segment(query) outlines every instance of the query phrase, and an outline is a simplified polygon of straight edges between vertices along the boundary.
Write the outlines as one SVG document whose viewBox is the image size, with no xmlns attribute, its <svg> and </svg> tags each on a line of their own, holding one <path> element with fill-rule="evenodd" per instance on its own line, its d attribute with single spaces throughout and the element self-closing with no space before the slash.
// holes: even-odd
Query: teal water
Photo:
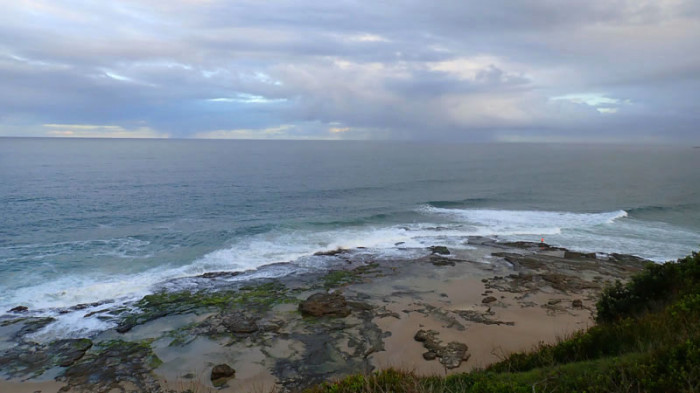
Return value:
<svg viewBox="0 0 700 393">
<path fill-rule="evenodd" d="M 403 248 L 418 249 L 434 244 L 468 248 L 467 235 L 538 241 L 543 236 L 548 243 L 577 250 L 628 253 L 659 261 L 679 258 L 700 247 L 700 150 L 683 147 L 491 144 L 480 145 L 377 142 L 37 139 L 6 138 L 0 142 L 0 312 L 21 304 L 40 311 L 109 299 L 128 299 L 143 295 L 165 280 L 219 270 L 247 270 L 277 262 L 291 262 L 309 269 L 324 263 L 312 253 L 338 247 L 366 247 L 376 256 L 407 257 Z"/>
</svg>

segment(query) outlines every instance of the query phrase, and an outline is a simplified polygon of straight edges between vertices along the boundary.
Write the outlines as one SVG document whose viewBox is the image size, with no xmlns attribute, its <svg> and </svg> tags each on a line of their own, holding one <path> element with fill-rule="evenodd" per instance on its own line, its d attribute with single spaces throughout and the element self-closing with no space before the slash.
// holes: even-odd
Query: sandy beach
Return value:
<svg viewBox="0 0 700 393">
<path fill-rule="evenodd" d="M 542 343 L 549 343 L 593 324 L 596 297 L 607 282 L 626 279 L 644 265 L 642 259 L 616 254 L 581 254 L 537 243 L 500 243 L 490 239 L 472 238 L 473 248 L 455 253 L 443 247 L 434 247 L 429 255 L 411 260 L 368 259 L 362 263 L 346 256 L 363 250 L 335 250 L 326 254 L 338 259 L 337 269 L 227 285 L 233 274 L 221 272 L 201 276 L 218 288 L 194 296 L 189 293 L 146 298 L 127 313 L 105 309 L 105 315 L 114 315 L 122 322 L 116 327 L 86 341 L 62 340 L 52 343 L 35 343 L 18 332 L 31 330 L 33 319 L 6 315 L 2 322 L 4 342 L 0 362 L 4 378 L 0 385 L 2 393 L 45 392 L 176 391 L 266 392 L 271 390 L 296 391 L 320 382 L 391 367 L 415 372 L 421 375 L 441 375 L 463 372 L 499 361 L 512 352 L 528 350 Z M 232 371 L 214 376 L 212 370 L 228 370 Z"/>
</svg>

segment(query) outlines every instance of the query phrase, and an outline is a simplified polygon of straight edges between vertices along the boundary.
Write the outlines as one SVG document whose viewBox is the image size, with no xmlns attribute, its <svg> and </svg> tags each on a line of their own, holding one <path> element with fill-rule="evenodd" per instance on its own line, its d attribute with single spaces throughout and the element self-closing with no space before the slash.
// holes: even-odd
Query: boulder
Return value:
<svg viewBox="0 0 700 393">
<path fill-rule="evenodd" d="M 425 360 L 433 360 L 437 358 L 437 354 L 436 353 L 432 351 L 429 351 L 422 354 L 422 355 Z"/>
<path fill-rule="evenodd" d="M 450 369 L 459 367 L 462 362 L 467 360 L 471 357 L 467 352 L 469 347 L 465 344 L 453 341 L 447 344 L 447 346 L 441 349 L 438 354 L 439 360 L 446 368 Z"/>
<path fill-rule="evenodd" d="M 235 370 L 226 364 L 219 364 L 214 366 L 211 372 L 210 378 L 212 383 L 215 387 L 219 387 L 225 384 L 226 381 L 234 377 L 235 377 Z"/>
<path fill-rule="evenodd" d="M 462 362 L 468 360 L 470 356 L 468 353 L 468 345 L 454 341 L 449 343 L 445 346 L 442 345 L 440 340 L 437 338 L 438 332 L 431 330 L 424 330 L 422 329 L 417 331 L 413 339 L 422 343 L 427 352 L 423 353 L 422 356 L 425 360 L 433 360 L 438 358 L 440 363 L 449 369 L 456 368 L 460 366 Z"/>
<path fill-rule="evenodd" d="M 450 252 L 448 248 L 444 246 L 431 246 L 429 248 L 432 253 L 433 254 L 446 255 L 450 255 Z"/>
<path fill-rule="evenodd" d="M 351 312 L 345 298 L 342 294 L 336 292 L 331 294 L 327 293 L 315 293 L 299 305 L 299 309 L 303 316 L 312 316 L 319 317 L 323 316 L 342 317 L 348 316 Z"/>
</svg>

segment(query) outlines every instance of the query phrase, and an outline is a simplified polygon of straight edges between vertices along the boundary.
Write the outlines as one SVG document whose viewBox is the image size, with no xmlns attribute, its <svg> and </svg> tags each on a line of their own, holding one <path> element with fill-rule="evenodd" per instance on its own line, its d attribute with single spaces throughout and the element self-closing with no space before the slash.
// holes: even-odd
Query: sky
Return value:
<svg viewBox="0 0 700 393">
<path fill-rule="evenodd" d="M 0 0 L 0 136 L 291 139 L 412 140 L 423 141 L 653 143 L 700 144 L 700 1 L 694 0 L 454 0 L 433 1 L 187 0 L 96 1 L 92 0 Z"/>
</svg>

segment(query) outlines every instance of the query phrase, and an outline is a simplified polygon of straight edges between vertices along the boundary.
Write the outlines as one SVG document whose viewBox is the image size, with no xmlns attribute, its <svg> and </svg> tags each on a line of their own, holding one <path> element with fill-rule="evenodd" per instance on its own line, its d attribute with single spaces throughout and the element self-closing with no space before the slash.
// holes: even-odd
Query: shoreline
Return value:
<svg viewBox="0 0 700 393">
<path fill-rule="evenodd" d="M 358 250 L 336 250 L 322 254 L 337 259 L 335 271 L 309 271 L 282 277 L 234 283 L 227 281 L 239 273 L 217 272 L 202 275 L 202 280 L 209 280 L 211 290 L 157 294 L 145 297 L 130 310 L 104 310 L 105 317 L 120 320 L 119 326 L 83 341 L 67 340 L 45 344 L 32 343 L 27 337 L 39 322 L 30 319 L 4 320 L 0 331 L 5 341 L 0 350 L 0 366 L 4 371 L 0 385 L 2 392 L 45 391 L 101 391 L 129 387 L 144 391 L 184 391 L 189 387 L 222 392 L 297 391 L 309 386 L 348 375 L 392 367 L 413 371 L 420 375 L 443 375 L 468 371 L 498 361 L 509 353 L 531 349 L 544 341 L 549 343 L 592 325 L 596 298 L 606 283 L 628 278 L 648 261 L 625 255 L 583 254 L 541 244 L 524 242 L 500 243 L 490 238 L 468 238 L 473 249 L 454 251 L 436 245 L 428 256 L 411 259 L 368 259 L 360 263 L 347 256 Z M 221 363 L 234 368 L 236 377 L 210 381 L 211 370 Z M 305 303 L 320 316 L 299 311 Z M 326 293 L 317 303 L 309 302 L 309 296 Z"/>
</svg>

